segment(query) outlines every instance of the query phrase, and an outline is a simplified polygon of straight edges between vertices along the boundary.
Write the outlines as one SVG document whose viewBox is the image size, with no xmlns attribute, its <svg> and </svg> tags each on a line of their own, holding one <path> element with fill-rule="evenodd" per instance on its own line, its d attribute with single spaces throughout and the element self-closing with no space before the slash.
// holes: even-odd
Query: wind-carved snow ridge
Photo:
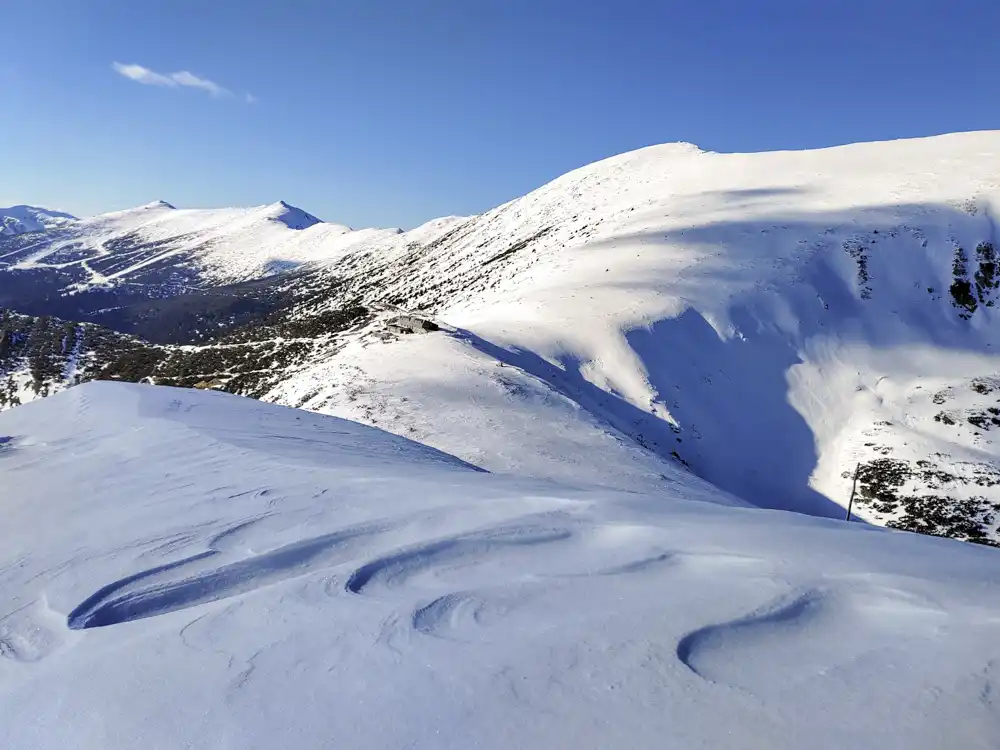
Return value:
<svg viewBox="0 0 1000 750">
<path fill-rule="evenodd" d="M 677 648 L 678 658 L 696 674 L 715 683 L 725 684 L 757 694 L 772 692 L 777 696 L 796 688 L 797 682 L 807 675 L 826 675 L 843 663 L 863 658 L 879 650 L 895 650 L 901 636 L 925 641 L 928 648 L 945 632 L 949 613 L 932 603 L 904 591 L 888 588 L 868 590 L 861 584 L 846 590 L 810 589 L 769 603 L 751 615 L 729 622 L 699 629 L 683 638 Z M 818 639 L 826 639 L 829 645 L 821 654 L 814 646 Z M 860 631 L 866 632 L 866 639 L 860 643 L 848 635 Z"/>
<path fill-rule="evenodd" d="M 365 528 L 334 533 L 301 541 L 223 565 L 217 564 L 226 557 L 219 544 L 224 540 L 230 545 L 232 535 L 244 531 L 251 524 L 244 522 L 212 539 L 209 550 L 178 561 L 135 574 L 103 587 L 73 610 L 68 617 L 68 628 L 79 629 L 105 626 L 162 614 L 244 594 L 275 583 L 315 572 L 317 566 L 337 561 L 337 554 L 358 538 L 378 533 L 379 528 Z M 219 566 L 205 569 L 205 563 L 210 560 Z"/>
<path fill-rule="evenodd" d="M 461 537 L 436 541 L 411 549 L 396 552 L 389 556 L 366 563 L 351 574 L 345 585 L 346 590 L 355 594 L 367 593 L 375 583 L 387 588 L 399 585 L 420 572 L 442 565 L 477 558 L 496 557 L 497 548 L 516 548 L 560 541 L 568 538 L 571 534 L 568 530 L 528 527 L 504 528 Z"/>
<path fill-rule="evenodd" d="M 800 748 L 805 737 L 815 748 L 993 748 L 1000 724 L 994 699 L 1000 684 L 1000 558 L 989 548 L 792 514 L 733 507 L 731 498 L 680 472 L 654 492 L 624 492 L 484 473 L 454 458 L 368 426 L 219 393 L 113 383 L 89 383 L 0 414 L 4 518 L 0 534 L 0 746 L 38 750 L 64 748 L 69 734 L 75 748 L 190 747 L 324 747 L 332 736 L 347 747 L 659 748 L 666 738 L 680 746 Z"/>
</svg>

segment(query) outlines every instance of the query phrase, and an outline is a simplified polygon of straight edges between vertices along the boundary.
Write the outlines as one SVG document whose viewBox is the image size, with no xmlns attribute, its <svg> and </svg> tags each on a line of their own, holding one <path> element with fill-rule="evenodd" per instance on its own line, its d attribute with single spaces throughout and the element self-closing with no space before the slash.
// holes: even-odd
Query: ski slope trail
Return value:
<svg viewBox="0 0 1000 750">
<path fill-rule="evenodd" d="M 784 512 L 749 508 L 677 467 L 654 492 L 627 492 L 486 472 L 433 448 L 360 424 L 219 393 L 95 381 L 0 414 L 0 746 L 11 750 L 326 747 L 400 748 L 705 747 L 746 748 L 993 749 L 1000 734 L 1000 555 L 990 548 Z"/>
</svg>

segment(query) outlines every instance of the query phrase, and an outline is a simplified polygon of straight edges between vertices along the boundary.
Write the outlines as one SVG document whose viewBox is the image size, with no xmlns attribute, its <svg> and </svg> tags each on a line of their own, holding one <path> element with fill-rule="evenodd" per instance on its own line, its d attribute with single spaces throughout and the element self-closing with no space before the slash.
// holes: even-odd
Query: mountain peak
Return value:
<svg viewBox="0 0 1000 750">
<path fill-rule="evenodd" d="M 144 209 L 163 209 L 176 210 L 176 207 L 168 202 L 163 200 L 157 200 L 144 205 L 139 208 Z"/>
<path fill-rule="evenodd" d="M 35 206 L 21 204 L 7 208 L 0 208 L 0 234 L 9 235 L 43 231 L 77 220 L 75 216 L 65 213 Z"/>
<path fill-rule="evenodd" d="M 268 219 L 281 222 L 290 228 L 298 230 L 307 228 L 323 222 L 318 218 L 282 200 L 262 208 Z"/>
</svg>

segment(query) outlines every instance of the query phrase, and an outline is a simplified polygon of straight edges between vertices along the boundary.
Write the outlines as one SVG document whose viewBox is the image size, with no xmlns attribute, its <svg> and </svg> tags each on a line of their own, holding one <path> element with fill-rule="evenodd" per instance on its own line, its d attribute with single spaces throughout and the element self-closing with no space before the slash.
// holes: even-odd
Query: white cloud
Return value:
<svg viewBox="0 0 1000 750">
<path fill-rule="evenodd" d="M 170 75 L 171 79 L 181 86 L 187 86 L 201 89 L 206 91 L 215 96 L 231 93 L 214 82 L 207 79 L 201 78 L 187 71 L 181 71 Z"/>
<path fill-rule="evenodd" d="M 116 62 L 111 67 L 119 74 L 140 84 L 168 87 L 172 88 L 185 87 L 200 89 L 207 92 L 213 96 L 232 96 L 232 92 L 209 79 L 203 78 L 188 71 L 181 71 L 168 74 L 162 74 L 137 64 L 123 64 Z M 257 101 L 252 95 L 246 94 L 245 101 L 249 104 Z"/>
<path fill-rule="evenodd" d="M 162 75 L 140 65 L 134 64 L 123 64 L 115 62 L 112 67 L 116 72 L 125 77 L 142 84 L 174 87 L 178 84 L 171 77 Z"/>
</svg>

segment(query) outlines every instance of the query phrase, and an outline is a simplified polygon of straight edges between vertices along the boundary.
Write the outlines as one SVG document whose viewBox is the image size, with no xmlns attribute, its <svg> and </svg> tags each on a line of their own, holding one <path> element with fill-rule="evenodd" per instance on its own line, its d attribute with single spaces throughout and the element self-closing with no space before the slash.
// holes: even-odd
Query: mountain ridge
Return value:
<svg viewBox="0 0 1000 750">
<path fill-rule="evenodd" d="M 76 221 L 76 217 L 66 213 L 29 205 L 22 204 L 0 209 L 0 236 L 10 236 L 14 235 L 41 232 L 64 225 L 69 222 Z"/>
<path fill-rule="evenodd" d="M 867 521 L 986 542 L 997 541 L 998 448 L 993 440 L 993 383 L 1000 374 L 995 354 L 996 230 L 1000 133 L 983 132 L 808 151 L 732 155 L 673 145 L 643 149 L 580 168 L 480 216 L 442 220 L 402 234 L 378 229 L 318 236 L 326 259 L 256 281 L 266 292 L 243 317 L 226 312 L 212 322 L 218 332 L 189 342 L 219 352 L 246 326 L 273 338 L 258 358 L 248 349 L 243 364 L 183 375 L 266 400 L 361 420 L 420 440 L 492 471 L 650 491 L 676 462 L 685 461 L 696 474 L 755 504 L 842 518 L 855 470 L 861 480 L 855 512 Z M 432 319 L 443 331 L 424 336 L 398 336 L 385 325 L 400 312 Z M 320 333 L 287 339 L 268 332 L 267 318 Z M 163 302 L 204 304 L 204 297 L 179 293 Z M 337 327 L 349 309 L 365 309 L 345 330 Z M 294 233 L 312 240 L 320 224 Z"/>
</svg>

